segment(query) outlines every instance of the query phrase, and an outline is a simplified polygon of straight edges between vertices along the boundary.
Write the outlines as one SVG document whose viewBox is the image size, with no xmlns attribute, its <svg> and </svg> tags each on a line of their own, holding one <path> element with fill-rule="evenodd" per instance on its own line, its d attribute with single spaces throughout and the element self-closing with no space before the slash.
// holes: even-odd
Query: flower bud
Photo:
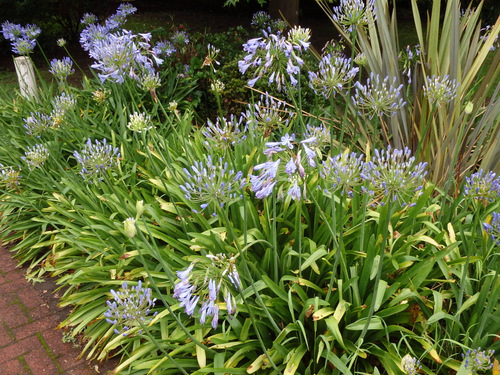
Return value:
<svg viewBox="0 0 500 375">
<path fill-rule="evenodd" d="M 137 210 L 136 216 L 136 220 L 140 218 L 142 215 L 144 211 L 144 207 L 143 200 L 141 200 L 136 202 L 136 212 Z"/>
<path fill-rule="evenodd" d="M 135 226 L 135 219 L 131 217 L 129 217 L 123 222 L 124 226 L 124 230 L 126 235 L 130 238 L 132 238 L 136 235 L 137 231 L 136 227 Z"/>
<path fill-rule="evenodd" d="M 466 107 L 465 105 L 464 111 L 466 114 L 470 114 L 472 112 L 473 108 L 473 103 L 469 101 L 468 103 L 467 101 Z"/>
</svg>

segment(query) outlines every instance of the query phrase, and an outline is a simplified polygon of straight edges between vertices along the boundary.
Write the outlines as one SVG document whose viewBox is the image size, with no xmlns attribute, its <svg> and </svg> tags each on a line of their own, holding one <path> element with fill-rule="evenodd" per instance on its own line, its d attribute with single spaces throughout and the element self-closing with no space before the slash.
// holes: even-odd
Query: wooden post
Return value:
<svg viewBox="0 0 500 375">
<path fill-rule="evenodd" d="M 299 0 L 271 0 L 269 6 L 269 11 L 270 15 L 274 18 L 281 18 L 280 12 L 284 18 L 291 26 L 298 25 Z"/>
<path fill-rule="evenodd" d="M 37 92 L 37 85 L 35 77 L 34 69 L 32 61 L 28 56 L 19 56 L 14 58 L 14 62 L 19 84 L 20 90 L 22 96 L 28 99 L 34 98 L 35 99 L 38 97 Z"/>
</svg>

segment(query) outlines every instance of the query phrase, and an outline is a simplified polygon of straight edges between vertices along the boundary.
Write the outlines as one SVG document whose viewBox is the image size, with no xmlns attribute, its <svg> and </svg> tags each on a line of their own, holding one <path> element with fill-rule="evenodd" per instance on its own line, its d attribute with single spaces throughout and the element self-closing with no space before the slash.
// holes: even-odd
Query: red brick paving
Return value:
<svg viewBox="0 0 500 375">
<path fill-rule="evenodd" d="M 99 373 L 82 359 L 77 359 L 81 351 L 70 343 L 63 343 L 63 333 L 55 328 L 61 321 L 61 314 L 46 303 L 39 290 L 27 281 L 23 270 L 18 268 L 7 249 L 0 247 L 0 375 L 55 375 L 59 374 L 70 375 L 94 375 Z M 101 375 L 106 372 L 101 370 Z"/>
</svg>

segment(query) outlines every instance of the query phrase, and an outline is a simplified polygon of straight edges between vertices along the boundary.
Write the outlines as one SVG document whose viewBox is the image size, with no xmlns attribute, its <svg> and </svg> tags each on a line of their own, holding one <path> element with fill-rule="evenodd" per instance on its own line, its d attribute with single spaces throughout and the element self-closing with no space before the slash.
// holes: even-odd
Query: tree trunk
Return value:
<svg viewBox="0 0 500 375">
<path fill-rule="evenodd" d="M 299 0 L 270 0 L 269 11 L 270 15 L 274 18 L 284 18 L 286 22 L 288 22 L 291 26 L 298 25 Z"/>
</svg>

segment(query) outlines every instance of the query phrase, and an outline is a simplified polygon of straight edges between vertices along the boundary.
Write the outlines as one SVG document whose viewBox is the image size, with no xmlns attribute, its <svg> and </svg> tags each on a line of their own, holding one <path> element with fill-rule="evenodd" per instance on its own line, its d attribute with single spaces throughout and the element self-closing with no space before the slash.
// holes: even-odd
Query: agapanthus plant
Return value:
<svg viewBox="0 0 500 375">
<path fill-rule="evenodd" d="M 65 119 L 68 113 L 75 108 L 77 102 L 74 96 L 65 92 L 62 93 L 62 94 L 54 98 L 52 102 L 53 108 L 51 115 L 53 122 L 53 126 L 56 127 L 60 125 Z"/>
<path fill-rule="evenodd" d="M 229 163 L 221 158 L 214 162 L 209 154 L 206 161 L 195 161 L 191 167 L 182 169 L 187 180 L 179 186 L 184 193 L 185 198 L 194 204 L 199 205 L 199 209 L 193 209 L 194 212 L 198 213 L 204 210 L 212 204 L 212 215 L 216 214 L 216 206 L 221 208 L 235 201 L 242 199 L 242 190 L 245 186 L 246 182 L 241 171 L 236 171 L 230 168 Z"/>
<path fill-rule="evenodd" d="M 174 45 L 179 47 L 185 45 L 189 44 L 190 41 L 188 33 L 185 31 L 175 31 L 172 35 L 170 39 Z"/>
<path fill-rule="evenodd" d="M 239 70 L 244 75 L 250 67 L 255 70 L 253 74 L 253 78 L 248 81 L 248 86 L 253 87 L 257 81 L 266 75 L 269 85 L 276 84 L 277 90 L 280 91 L 289 84 L 293 86 L 297 85 L 298 81 L 296 77 L 300 72 L 300 67 L 305 63 L 299 54 L 308 49 L 309 45 L 309 33 L 303 29 L 294 28 L 288 33 L 288 37 L 278 34 L 273 34 L 263 30 L 263 37 L 252 39 L 243 45 L 243 49 L 247 54 L 243 59 L 238 62 Z"/>
<path fill-rule="evenodd" d="M 500 177 L 491 171 L 487 173 L 481 169 L 467 177 L 464 186 L 464 196 L 487 203 L 488 202 L 493 202 L 500 198 Z"/>
<path fill-rule="evenodd" d="M 422 366 L 421 365 L 419 360 L 409 354 L 406 354 L 402 359 L 401 361 L 401 365 L 405 374 L 408 375 L 417 375 Z"/>
<path fill-rule="evenodd" d="M 153 128 L 151 121 L 151 116 L 145 113 L 141 113 L 133 112 L 135 113 L 131 114 L 130 115 L 129 121 L 126 127 L 132 131 L 139 133 L 144 132 Z"/>
<path fill-rule="evenodd" d="M 486 233 L 490 236 L 492 240 L 496 245 L 500 245 L 500 212 L 493 212 L 492 215 L 491 222 L 485 222 L 483 223 L 483 227 Z"/>
<path fill-rule="evenodd" d="M 476 374 L 479 372 L 487 371 L 493 367 L 493 362 L 491 357 L 494 355 L 495 350 L 481 350 L 481 348 L 477 348 L 479 349 L 468 350 L 465 355 L 462 355 L 464 359 L 464 366 L 471 371 L 472 374 Z"/>
<path fill-rule="evenodd" d="M 21 169 L 16 170 L 11 166 L 5 166 L 0 163 L 0 188 L 14 189 L 20 184 L 21 174 Z"/>
<path fill-rule="evenodd" d="M 133 6 L 129 3 L 121 3 L 118 7 L 115 13 L 108 17 L 105 21 L 105 26 L 110 30 L 116 30 L 120 28 L 124 25 L 126 21 L 128 16 L 134 14 L 137 10 L 137 8 Z"/>
<path fill-rule="evenodd" d="M 419 62 L 419 58 L 421 51 L 420 45 L 418 44 L 412 47 L 408 45 L 405 50 L 401 51 L 398 56 L 399 62 L 402 69 L 402 73 L 407 77 L 409 85 L 412 81 L 412 73 L 415 67 Z"/>
<path fill-rule="evenodd" d="M 308 124 L 306 126 L 306 130 L 304 134 L 305 139 L 309 139 L 314 138 L 315 140 L 311 145 L 310 143 L 310 148 L 314 150 L 320 154 L 324 148 L 331 145 L 331 134 L 330 129 L 322 124 L 317 126 L 315 126 Z"/>
<path fill-rule="evenodd" d="M 209 44 L 207 46 L 207 54 L 202 64 L 201 68 L 207 66 L 211 67 L 214 73 L 216 72 L 216 66 L 220 66 L 220 62 L 216 60 L 220 52 L 220 49 L 215 48 L 213 45 Z"/>
<path fill-rule="evenodd" d="M 451 81 L 448 75 L 441 77 L 433 75 L 432 77 L 427 77 L 426 84 L 424 88 L 424 94 L 428 99 L 431 104 L 443 105 L 448 103 L 452 100 L 457 96 L 457 91 L 459 84 L 453 79 Z"/>
<path fill-rule="evenodd" d="M 151 34 L 144 34 L 136 35 L 126 29 L 119 32 L 107 34 L 106 38 L 94 42 L 92 47 L 89 51 L 90 56 L 97 61 L 91 67 L 100 71 L 98 75 L 102 83 L 106 80 L 119 83 L 123 83 L 127 75 L 139 81 L 145 72 L 154 73 L 154 66 L 161 64 L 162 60 L 156 56 L 150 48 L 149 40 L 151 39 Z"/>
<path fill-rule="evenodd" d="M 80 166 L 80 174 L 82 177 L 90 182 L 95 179 L 102 180 L 103 174 L 106 170 L 114 167 L 120 157 L 119 149 L 107 143 L 106 138 L 101 141 L 97 140 L 93 143 L 89 137 L 83 149 L 79 152 L 75 150 L 73 154 Z"/>
<path fill-rule="evenodd" d="M 408 147 L 400 151 L 389 146 L 384 150 L 375 149 L 374 154 L 370 160 L 364 164 L 361 177 L 368 182 L 368 186 L 362 186 L 362 190 L 383 204 L 390 201 L 399 201 L 404 205 L 413 205 L 412 201 L 416 195 L 420 193 L 425 180 L 427 163 L 415 163 L 415 157 L 411 155 L 411 151 Z"/>
<path fill-rule="evenodd" d="M 266 28 L 270 26 L 271 21 L 271 17 L 270 14 L 264 11 L 258 11 L 252 15 L 251 26 L 258 30 L 266 29 Z"/>
<path fill-rule="evenodd" d="M 148 316 L 155 305 L 156 299 L 152 297 L 152 290 L 142 286 L 142 282 L 140 279 L 137 286 L 133 286 L 129 289 L 127 282 L 123 282 L 121 290 L 117 291 L 111 289 L 110 292 L 114 301 L 106 301 L 108 309 L 104 314 L 107 322 L 115 326 L 114 331 L 117 334 L 121 334 L 126 337 L 131 328 L 145 326 L 157 315 L 156 311 L 152 316 Z"/>
<path fill-rule="evenodd" d="M 162 57 L 168 57 L 172 55 L 172 54 L 176 52 L 176 49 L 174 45 L 169 41 L 159 41 L 153 46 L 152 50 L 157 56 Z"/>
<path fill-rule="evenodd" d="M 149 43 L 152 35 L 148 33 L 136 35 L 125 29 L 119 30 L 125 22 L 127 16 L 134 13 L 137 9 L 129 4 L 125 3 L 119 6 L 117 12 L 106 20 L 103 25 L 96 23 L 96 19 L 82 20 L 86 25 L 80 35 L 80 42 L 85 51 L 89 52 L 90 57 L 97 61 L 91 66 L 101 72 L 98 74 L 102 82 L 108 79 L 114 82 L 123 83 L 125 79 L 129 75 L 138 81 L 142 79 L 146 73 L 154 74 L 154 65 L 160 65 L 163 60 L 157 56 L 156 50 L 153 50 Z"/>
<path fill-rule="evenodd" d="M 354 152 L 350 153 L 346 152 L 346 153 L 336 155 L 332 157 L 328 156 L 322 163 L 319 170 L 319 173 L 322 180 L 322 184 L 320 187 L 323 191 L 325 195 L 330 196 L 337 191 L 340 191 L 342 195 L 346 195 L 352 197 L 356 188 L 360 189 L 363 180 L 361 177 L 362 170 L 364 165 L 363 161 L 364 155 L 358 155 Z"/>
<path fill-rule="evenodd" d="M 283 172 L 287 175 L 287 180 L 286 184 L 283 188 L 288 196 L 297 201 L 304 199 L 306 195 L 306 181 L 308 176 L 307 169 L 316 167 L 316 160 L 317 154 L 311 149 L 310 144 L 315 142 L 315 138 L 304 139 L 297 144 L 295 141 L 295 134 L 286 134 L 277 142 L 267 142 L 264 152 L 270 159 L 264 163 L 256 165 L 253 169 L 260 172 L 258 175 L 250 175 L 251 190 L 256 193 L 256 197 L 260 199 L 268 197 L 273 191 L 279 180 L 279 172 Z M 278 160 L 272 160 L 275 154 Z"/>
<path fill-rule="evenodd" d="M 249 104 L 248 110 L 245 114 L 249 128 L 257 131 L 267 137 L 271 135 L 273 131 L 287 127 L 294 114 L 292 110 L 288 107 L 286 102 L 277 99 L 267 93 L 261 95 L 260 100 L 253 104 Z"/>
<path fill-rule="evenodd" d="M 360 112 L 364 112 L 370 118 L 376 115 L 380 116 L 385 115 L 392 116 L 396 114 L 397 110 L 401 109 L 406 103 L 403 98 L 402 93 L 403 84 L 397 85 L 396 78 L 395 76 L 392 80 L 387 76 L 382 79 L 379 75 L 372 72 L 364 85 L 359 82 L 355 82 L 355 96 L 352 98 L 354 106 L 358 108 Z"/>
<path fill-rule="evenodd" d="M 50 68 L 49 72 L 54 75 L 54 77 L 58 80 L 59 84 L 63 84 L 67 80 L 68 76 L 74 73 L 76 71 L 72 68 L 73 66 L 73 61 L 68 57 L 64 57 L 61 59 L 55 59 L 51 60 L 50 64 Z"/>
<path fill-rule="evenodd" d="M 47 147 L 41 144 L 37 144 L 32 147 L 27 147 L 27 152 L 26 150 L 25 155 L 20 158 L 29 166 L 27 167 L 31 170 L 41 167 L 45 162 L 49 156 L 49 152 Z"/>
<path fill-rule="evenodd" d="M 375 7 L 375 0 L 341 0 L 338 6 L 333 7 L 332 19 L 344 28 L 347 32 L 352 32 L 356 26 L 361 26 L 363 27 L 372 25 L 376 18 Z"/>
<path fill-rule="evenodd" d="M 26 134 L 33 136 L 39 139 L 43 133 L 52 126 L 53 120 L 51 116 L 40 112 L 32 112 L 29 117 L 23 119 L 24 123 L 24 127 L 26 130 Z"/>
<path fill-rule="evenodd" d="M 319 68 L 318 72 L 309 71 L 310 87 L 318 94 L 322 94 L 326 99 L 333 97 L 338 93 L 342 93 L 345 87 L 356 75 L 359 71 L 359 68 L 353 66 L 351 59 L 329 54 L 323 56 L 319 64 Z"/>
<path fill-rule="evenodd" d="M 27 56 L 34 51 L 33 50 L 36 45 L 36 39 L 39 35 L 41 33 L 41 29 L 35 25 L 29 24 L 23 27 L 19 24 L 14 24 L 6 20 L 2 25 L 2 32 L 5 39 L 11 41 L 12 50 L 14 53 L 23 56 Z"/>
<path fill-rule="evenodd" d="M 247 127 L 245 120 L 242 116 L 238 117 L 232 115 L 228 118 L 223 117 L 221 118 L 218 117 L 214 123 L 208 119 L 206 126 L 201 130 L 201 134 L 205 137 L 205 144 L 209 149 L 216 150 L 220 150 L 224 151 L 232 148 L 232 146 L 241 142 L 247 137 Z"/>
<path fill-rule="evenodd" d="M 215 329 L 218 327 L 220 307 L 222 303 L 221 296 L 224 301 L 226 306 L 226 310 L 229 318 L 237 312 L 236 300 L 230 290 L 240 291 L 241 283 L 237 269 L 235 264 L 236 260 L 233 256 L 229 257 L 224 254 L 208 254 L 204 257 L 200 257 L 191 263 L 188 268 L 183 271 L 177 271 L 179 280 L 175 285 L 173 297 L 180 301 L 180 306 L 184 308 L 186 314 L 193 316 L 196 312 L 198 305 L 200 305 L 198 311 L 200 323 L 205 324 L 211 316 L 211 327 Z"/>
</svg>

